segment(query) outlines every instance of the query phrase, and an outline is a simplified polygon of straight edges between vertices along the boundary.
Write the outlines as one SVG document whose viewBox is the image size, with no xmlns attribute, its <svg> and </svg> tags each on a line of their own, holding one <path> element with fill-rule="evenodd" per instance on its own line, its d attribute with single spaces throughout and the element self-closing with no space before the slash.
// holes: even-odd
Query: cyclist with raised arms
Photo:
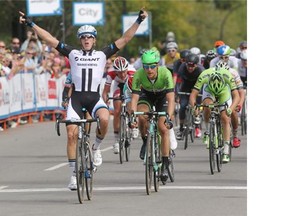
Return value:
<svg viewBox="0 0 288 216">
<path fill-rule="evenodd" d="M 106 80 L 103 91 L 102 96 L 103 100 L 104 100 L 108 106 L 110 102 L 108 100 L 109 94 L 111 89 L 114 90 L 112 94 L 114 98 L 120 98 L 123 94 L 123 88 L 125 83 L 129 76 L 133 76 L 136 70 L 135 69 L 124 57 L 119 56 L 118 55 L 113 62 L 113 68 L 114 70 L 109 71 L 107 75 Z M 113 122 L 114 133 L 115 143 L 113 146 L 113 150 L 115 154 L 119 154 L 119 136 L 120 124 L 121 104 L 121 100 L 113 100 L 113 105 L 114 109 L 113 114 L 114 115 Z M 114 81 L 112 85 L 112 83 L 113 79 Z"/>
<path fill-rule="evenodd" d="M 97 41 L 97 31 L 92 25 L 85 25 L 80 27 L 77 32 L 77 36 L 81 45 L 81 49 L 77 49 L 67 45 L 58 40 L 47 31 L 34 23 L 31 18 L 25 16 L 23 12 L 19 11 L 20 15 L 19 22 L 32 28 L 42 40 L 68 58 L 71 66 L 71 75 L 74 86 L 67 110 L 67 120 L 72 119 L 79 119 L 83 116 L 82 109 L 83 107 L 87 109 L 88 113 L 94 118 L 99 115 L 100 119 L 100 133 L 96 133 L 96 139 L 93 146 L 94 164 L 99 167 L 102 163 L 102 158 L 100 149 L 100 145 L 108 130 L 109 116 L 109 109 L 100 96 L 100 85 L 104 72 L 106 60 L 122 48 L 132 39 L 141 23 L 148 15 L 144 9 L 141 9 L 135 23 L 118 39 L 101 50 L 99 52 L 93 48 Z M 68 134 L 67 149 L 67 153 L 69 164 L 71 168 L 72 174 L 68 188 L 72 190 L 76 189 L 75 163 L 76 159 L 76 146 L 78 135 L 77 125 L 73 124 L 69 124 L 67 127 Z"/>
<path fill-rule="evenodd" d="M 240 98 L 238 93 L 236 84 L 232 74 L 227 70 L 222 68 L 217 70 L 214 68 L 210 68 L 203 71 L 198 78 L 190 96 L 190 103 L 193 108 L 196 103 L 196 98 L 201 88 L 203 87 L 203 91 L 202 102 L 205 105 L 212 104 L 216 102 L 219 104 L 227 104 L 229 108 L 221 107 L 220 106 L 221 118 L 223 128 L 224 150 L 222 159 L 223 163 L 228 163 L 230 160 L 229 149 L 230 151 L 230 132 L 231 134 L 230 125 L 230 119 L 232 112 L 236 108 L 239 103 Z M 204 118 L 206 129 L 207 131 L 209 127 L 210 108 L 204 108 Z M 204 142 L 208 147 L 209 142 L 208 139 L 208 133 L 205 131 Z"/>
<path fill-rule="evenodd" d="M 132 86 L 131 113 L 134 111 L 146 112 L 151 111 L 153 106 L 155 106 L 155 111 L 159 112 L 166 111 L 169 116 L 170 120 L 165 124 L 166 117 L 163 116 L 158 118 L 158 127 L 161 137 L 162 166 L 161 181 L 165 182 L 168 178 L 168 174 L 167 170 L 168 164 L 168 159 L 170 151 L 169 129 L 168 125 L 172 125 L 171 117 L 173 117 L 175 105 L 174 99 L 175 99 L 173 79 L 170 71 L 164 66 L 159 66 L 160 54 L 158 50 L 152 50 L 152 49 L 143 53 L 141 60 L 142 60 L 143 68 L 137 70 L 133 77 Z M 143 116 L 138 116 L 140 133 L 143 140 L 143 144 L 140 151 L 140 158 L 144 160 L 147 137 L 146 135 L 148 127 L 148 120 Z M 131 122 L 132 128 L 136 126 L 137 123 Z"/>
</svg>

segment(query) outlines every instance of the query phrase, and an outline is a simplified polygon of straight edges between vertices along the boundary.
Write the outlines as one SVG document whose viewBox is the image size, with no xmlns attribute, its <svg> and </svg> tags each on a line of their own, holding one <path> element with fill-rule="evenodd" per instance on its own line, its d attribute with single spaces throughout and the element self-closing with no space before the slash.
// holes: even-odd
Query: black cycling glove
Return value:
<svg viewBox="0 0 288 216">
<path fill-rule="evenodd" d="M 142 16 L 141 15 L 145 12 L 142 10 L 140 10 L 138 16 L 137 20 L 135 21 L 139 24 L 144 20 Z"/>
<path fill-rule="evenodd" d="M 31 17 L 28 17 L 25 15 L 22 17 L 25 18 L 25 24 L 30 27 L 33 27 L 34 23 L 35 22 L 33 22 Z"/>
</svg>

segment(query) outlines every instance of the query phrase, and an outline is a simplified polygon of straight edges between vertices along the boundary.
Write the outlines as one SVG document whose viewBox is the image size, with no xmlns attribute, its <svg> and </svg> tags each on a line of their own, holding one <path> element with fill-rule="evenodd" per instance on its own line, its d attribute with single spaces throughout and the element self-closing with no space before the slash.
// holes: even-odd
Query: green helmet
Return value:
<svg viewBox="0 0 288 216">
<path fill-rule="evenodd" d="M 151 50 L 153 49 L 149 50 L 148 50 L 144 52 L 141 58 L 142 63 L 145 64 L 149 64 L 158 63 L 160 60 L 160 55 L 159 51 L 155 50 Z"/>
<path fill-rule="evenodd" d="M 223 90 L 226 85 L 226 84 L 221 74 L 217 72 L 213 72 L 215 73 L 212 73 L 209 79 L 208 84 L 209 89 L 213 92 L 212 93 L 218 94 Z"/>
</svg>

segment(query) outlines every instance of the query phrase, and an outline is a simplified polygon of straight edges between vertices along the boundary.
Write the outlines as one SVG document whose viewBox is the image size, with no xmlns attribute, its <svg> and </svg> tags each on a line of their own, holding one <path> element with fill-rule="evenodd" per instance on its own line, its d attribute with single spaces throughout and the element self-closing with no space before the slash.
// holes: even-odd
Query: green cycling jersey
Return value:
<svg viewBox="0 0 288 216">
<path fill-rule="evenodd" d="M 227 88 L 223 88 L 223 89 L 220 93 L 216 94 L 210 89 L 208 84 L 209 80 L 210 77 L 212 73 L 215 73 L 215 68 L 211 68 L 204 70 L 199 76 L 196 83 L 195 82 L 194 89 L 195 89 L 199 91 L 201 91 L 200 90 L 204 84 L 207 84 L 207 86 L 206 90 L 216 96 L 222 93 L 222 91 L 227 91 Z M 221 74 L 225 82 L 226 86 L 228 86 L 230 89 L 232 91 L 236 89 L 237 89 L 237 84 L 236 86 L 235 80 L 232 74 L 228 70 L 224 69 L 221 69 L 217 71 L 220 75 Z"/>
<path fill-rule="evenodd" d="M 158 69 L 157 74 L 157 78 L 154 80 L 149 80 L 147 76 L 147 72 L 142 68 L 138 69 L 134 75 L 132 85 L 132 93 L 136 94 L 140 94 L 141 92 L 142 91 L 146 93 L 147 95 L 151 95 L 155 96 L 160 95 L 158 96 L 165 94 L 169 92 L 173 92 L 174 90 L 174 85 L 172 76 L 170 71 L 164 66 L 159 66 Z"/>
</svg>

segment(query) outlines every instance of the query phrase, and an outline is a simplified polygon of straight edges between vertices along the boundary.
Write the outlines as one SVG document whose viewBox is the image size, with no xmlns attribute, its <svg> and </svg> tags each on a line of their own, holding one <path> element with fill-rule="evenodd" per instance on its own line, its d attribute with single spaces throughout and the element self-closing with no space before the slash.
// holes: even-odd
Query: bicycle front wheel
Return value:
<svg viewBox="0 0 288 216">
<path fill-rule="evenodd" d="M 213 176 L 215 169 L 215 165 L 216 165 L 215 163 L 216 159 L 215 155 L 214 142 L 215 133 L 214 126 L 212 123 L 210 126 L 209 143 L 209 157 L 210 171 Z"/>
<path fill-rule="evenodd" d="M 89 142 L 86 142 L 85 145 L 85 178 L 86 192 L 88 200 L 90 200 L 92 199 L 93 185 L 93 174 L 94 174 L 93 170 L 94 166 L 93 164 L 91 148 L 90 147 Z"/>
<path fill-rule="evenodd" d="M 150 133 L 147 138 L 146 148 L 145 159 L 145 177 L 146 191 L 147 195 L 150 195 L 151 191 L 152 181 L 153 163 L 152 149 L 151 146 L 153 143 L 153 141 Z"/>
<path fill-rule="evenodd" d="M 79 140 L 78 141 L 76 149 L 76 164 L 75 169 L 76 173 L 77 185 L 77 193 L 79 202 L 82 204 L 84 199 L 85 184 L 84 173 L 83 168 L 84 170 L 84 158 L 85 158 L 83 146 L 83 138 Z"/>
<path fill-rule="evenodd" d="M 157 192 L 159 191 L 160 179 L 160 165 L 162 162 L 162 158 L 161 154 L 160 147 L 159 143 L 161 143 L 161 136 L 157 133 L 156 137 L 154 139 L 154 157 L 156 161 L 154 162 L 157 162 L 152 164 L 157 167 L 153 167 L 154 179 L 154 188 L 155 192 Z"/>
<path fill-rule="evenodd" d="M 130 158 L 130 146 L 132 138 L 132 129 L 127 126 L 128 124 L 128 123 L 126 124 L 127 130 L 125 144 L 125 153 L 126 161 L 128 162 Z"/>
<path fill-rule="evenodd" d="M 168 171 L 168 175 L 170 179 L 171 182 L 174 182 L 175 179 L 174 174 L 174 168 L 173 159 L 175 155 L 176 154 L 172 151 L 174 150 L 170 150 L 170 154 L 168 160 L 169 158 Z"/>
<path fill-rule="evenodd" d="M 120 164 L 124 163 L 123 162 L 124 156 L 124 149 L 126 134 L 126 123 L 125 118 L 122 114 L 121 116 L 120 123 L 120 130 L 119 147 L 119 156 Z"/>
</svg>

